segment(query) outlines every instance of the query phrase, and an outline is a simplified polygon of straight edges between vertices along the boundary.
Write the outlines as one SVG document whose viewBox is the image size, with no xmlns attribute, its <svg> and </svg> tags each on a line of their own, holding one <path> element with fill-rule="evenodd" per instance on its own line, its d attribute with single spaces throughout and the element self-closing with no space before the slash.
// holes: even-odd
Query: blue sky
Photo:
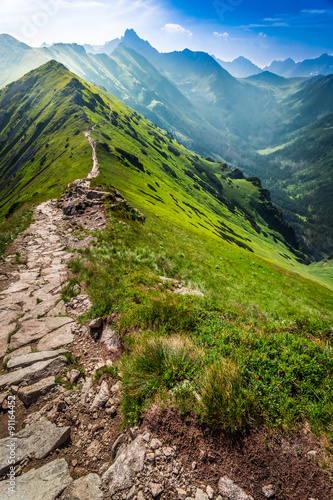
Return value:
<svg viewBox="0 0 333 500">
<path fill-rule="evenodd" d="M 319 56 L 323 52 L 333 53 L 333 1 L 323 0 L 267 0 L 263 1 L 245 0 L 187 0 L 183 1 L 177 0 L 0 0 L 0 32 L 8 33 L 30 45 L 37 46 L 44 42 L 70 42 L 98 44 L 122 35 L 126 28 L 134 28 L 142 38 L 146 39 L 160 51 L 182 50 L 187 47 L 193 50 L 202 50 L 226 60 L 231 60 L 241 55 L 245 56 L 262 66 L 269 63 L 274 59 L 284 59 L 290 56 L 297 60 Z"/>
</svg>

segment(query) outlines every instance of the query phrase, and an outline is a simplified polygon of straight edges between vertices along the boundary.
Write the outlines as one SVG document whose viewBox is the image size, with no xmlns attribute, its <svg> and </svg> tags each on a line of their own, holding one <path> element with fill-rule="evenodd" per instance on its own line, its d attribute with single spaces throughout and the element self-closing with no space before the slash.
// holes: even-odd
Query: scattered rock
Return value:
<svg viewBox="0 0 333 500">
<path fill-rule="evenodd" d="M 228 500 L 254 500 L 252 496 L 248 495 L 231 480 L 227 476 L 223 476 L 219 481 L 218 485 L 219 489 L 219 493 Z"/>
<path fill-rule="evenodd" d="M 114 443 L 111 449 L 111 459 L 113 460 L 116 458 L 117 452 L 120 446 L 126 442 L 127 438 L 126 439 L 126 434 L 120 434 Z"/>
<path fill-rule="evenodd" d="M 55 381 L 55 377 L 51 376 L 41 380 L 35 384 L 28 386 L 23 387 L 18 390 L 17 395 L 18 397 L 24 404 L 27 407 L 34 403 L 41 396 L 46 394 L 52 390 L 56 386 Z"/>
<path fill-rule="evenodd" d="M 153 497 L 154 498 L 158 497 L 164 490 L 164 489 L 163 485 L 155 483 L 151 483 L 150 485 L 150 489 Z"/>
<path fill-rule="evenodd" d="M 263 493 L 265 497 L 265 498 L 270 499 L 274 498 L 275 494 L 275 492 L 274 488 L 272 484 L 271 484 L 264 486 L 262 489 Z"/>
<path fill-rule="evenodd" d="M 206 489 L 207 497 L 208 495 L 209 500 L 213 500 L 214 496 L 214 491 L 212 487 L 208 485 Z"/>
<path fill-rule="evenodd" d="M 97 318 L 90 321 L 89 326 L 92 329 L 97 329 L 101 327 L 103 323 L 103 318 L 99 317 L 101 318 Z"/>
<path fill-rule="evenodd" d="M 187 496 L 187 492 L 184 489 L 178 488 L 177 487 L 177 491 L 176 489 L 178 496 L 179 500 L 186 500 Z"/>
<path fill-rule="evenodd" d="M 103 332 L 100 339 L 101 343 L 105 345 L 108 350 L 113 353 L 116 353 L 121 351 L 122 344 L 121 343 L 120 339 L 113 329 L 109 328 L 106 328 Z"/>
<path fill-rule="evenodd" d="M 102 479 L 103 483 L 109 486 L 109 491 L 113 494 L 121 490 L 130 489 L 139 472 L 141 472 L 143 468 L 146 451 L 145 443 L 141 435 L 140 435 L 121 452 L 112 466 L 103 474 Z"/>
<path fill-rule="evenodd" d="M 162 447 L 162 443 L 158 439 L 154 438 L 151 440 L 150 447 L 154 450 L 158 449 Z"/>
<path fill-rule="evenodd" d="M 101 490 L 101 478 L 96 474 L 92 473 L 84 477 L 79 478 L 70 484 L 63 493 L 60 498 L 60 500 L 103 500 L 103 494 Z"/>
<path fill-rule="evenodd" d="M 200 489 L 198 488 L 196 491 L 196 493 L 195 500 L 209 500 L 209 498 L 207 494 Z"/>
<path fill-rule="evenodd" d="M 101 385 L 100 389 L 93 402 L 91 406 L 91 409 L 100 409 L 105 406 L 110 396 L 109 391 L 108 385 L 106 381 L 103 381 Z"/>
<path fill-rule="evenodd" d="M 68 376 L 71 383 L 75 383 L 79 378 L 81 373 L 80 372 L 80 371 L 76 369 L 72 369 L 69 373 Z"/>
</svg>

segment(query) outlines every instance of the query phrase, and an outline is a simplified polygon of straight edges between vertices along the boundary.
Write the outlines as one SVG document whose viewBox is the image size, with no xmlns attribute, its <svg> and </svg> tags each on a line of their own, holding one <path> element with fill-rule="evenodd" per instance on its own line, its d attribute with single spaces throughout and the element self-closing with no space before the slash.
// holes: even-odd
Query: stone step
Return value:
<svg viewBox="0 0 333 500">
<path fill-rule="evenodd" d="M 28 426 L 16 434 L 0 440 L 0 475 L 10 468 L 10 460 L 12 465 L 16 465 L 29 456 L 39 459 L 43 459 L 50 453 L 57 448 L 67 440 L 70 434 L 70 427 L 58 427 L 45 419 Z"/>
<path fill-rule="evenodd" d="M 20 476 L 15 478 L 13 492 L 9 488 L 10 484 L 7 479 L 0 483 L 0 499 L 5 500 L 55 500 L 73 481 L 70 475 L 67 463 L 64 459 L 58 459 L 43 466 L 37 469 L 34 469 Z"/>
<path fill-rule="evenodd" d="M 10 343 L 10 347 L 15 348 L 15 349 L 32 342 L 41 338 L 64 325 L 69 324 L 73 322 L 72 318 L 66 317 L 45 317 L 45 318 L 34 320 L 30 320 L 26 321 L 21 325 L 20 329 L 16 334 L 12 336 Z"/>
<path fill-rule="evenodd" d="M 49 351 L 35 352 L 19 356 L 9 360 L 7 364 L 7 370 L 15 370 L 19 368 L 24 368 L 38 362 L 47 360 L 55 358 L 68 352 L 66 349 L 60 349 L 56 351 Z"/>
<path fill-rule="evenodd" d="M 28 384 L 37 382 L 42 379 L 52 375 L 56 375 L 63 372 L 67 364 L 67 359 L 63 356 L 59 356 L 56 358 L 39 362 L 25 368 L 20 369 L 16 371 L 0 376 L 0 390 L 14 385 L 18 385 L 24 381 L 26 381 Z"/>
<path fill-rule="evenodd" d="M 103 494 L 100 488 L 101 486 L 101 480 L 99 476 L 94 473 L 89 474 L 89 475 L 79 478 L 69 485 L 60 497 L 60 500 L 103 500 Z"/>
<path fill-rule="evenodd" d="M 50 376 L 34 384 L 20 388 L 17 393 L 18 398 L 23 402 L 26 407 L 28 407 L 35 402 L 36 402 L 39 397 L 44 395 L 51 391 L 56 385 L 54 376 Z"/>
</svg>

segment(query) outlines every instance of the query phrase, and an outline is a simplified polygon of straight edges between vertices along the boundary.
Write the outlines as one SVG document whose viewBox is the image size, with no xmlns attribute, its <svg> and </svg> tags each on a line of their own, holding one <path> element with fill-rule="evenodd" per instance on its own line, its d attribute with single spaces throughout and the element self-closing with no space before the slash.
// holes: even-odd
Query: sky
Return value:
<svg viewBox="0 0 333 500">
<path fill-rule="evenodd" d="M 43 42 L 47 43 L 60 42 L 98 45 L 121 36 L 127 28 L 133 28 L 141 38 L 147 40 L 161 52 L 186 49 L 201 50 L 227 61 L 242 55 L 262 67 L 276 59 L 284 59 L 291 57 L 297 61 L 318 56 L 326 52 L 333 54 L 333 0 L 267 0 L 263 1 L 245 0 L 47 0 L 0 0 L 0 33 L 7 33 L 31 46 L 40 46 Z"/>
</svg>

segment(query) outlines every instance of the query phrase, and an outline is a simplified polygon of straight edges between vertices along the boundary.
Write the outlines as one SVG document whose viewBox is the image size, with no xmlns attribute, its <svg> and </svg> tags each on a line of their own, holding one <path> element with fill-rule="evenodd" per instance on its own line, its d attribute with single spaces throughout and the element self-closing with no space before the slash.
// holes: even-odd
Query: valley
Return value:
<svg viewBox="0 0 333 500">
<path fill-rule="evenodd" d="M 329 199 L 323 189 L 331 191 L 331 183 L 326 174 L 331 168 L 331 160 L 324 145 L 330 144 L 330 116 L 332 109 L 332 76 L 298 76 L 290 78 L 275 75 L 267 70 L 247 78 L 235 79 L 212 57 L 205 53 L 186 50 L 180 52 L 160 53 L 147 42 L 139 38 L 133 30 L 127 30 L 123 37 L 108 46 L 109 53 L 90 53 L 77 44 L 56 44 L 34 50 L 7 35 L 1 35 L 0 42 L 1 53 L 0 64 L 2 78 L 0 87 L 53 58 L 82 78 L 113 94 L 131 107 L 174 135 L 182 144 L 204 157 L 211 157 L 219 161 L 227 161 L 233 168 L 238 167 L 248 176 L 260 177 L 264 187 L 270 190 L 272 201 L 280 206 L 286 219 L 295 229 L 302 251 L 309 255 L 312 260 L 321 260 L 331 254 L 333 250 L 331 238 L 325 236 L 332 233 L 333 221 Z M 306 141 L 305 136 L 315 129 L 322 131 L 320 141 L 311 140 L 311 166 L 299 154 L 300 145 Z M 281 154 L 260 155 L 257 151 L 281 149 L 284 144 L 288 145 Z M 310 183 L 298 180 L 312 178 Z M 319 207 L 318 200 L 322 192 L 323 196 Z M 15 58 L 10 56 L 14 50 Z"/>
</svg>

